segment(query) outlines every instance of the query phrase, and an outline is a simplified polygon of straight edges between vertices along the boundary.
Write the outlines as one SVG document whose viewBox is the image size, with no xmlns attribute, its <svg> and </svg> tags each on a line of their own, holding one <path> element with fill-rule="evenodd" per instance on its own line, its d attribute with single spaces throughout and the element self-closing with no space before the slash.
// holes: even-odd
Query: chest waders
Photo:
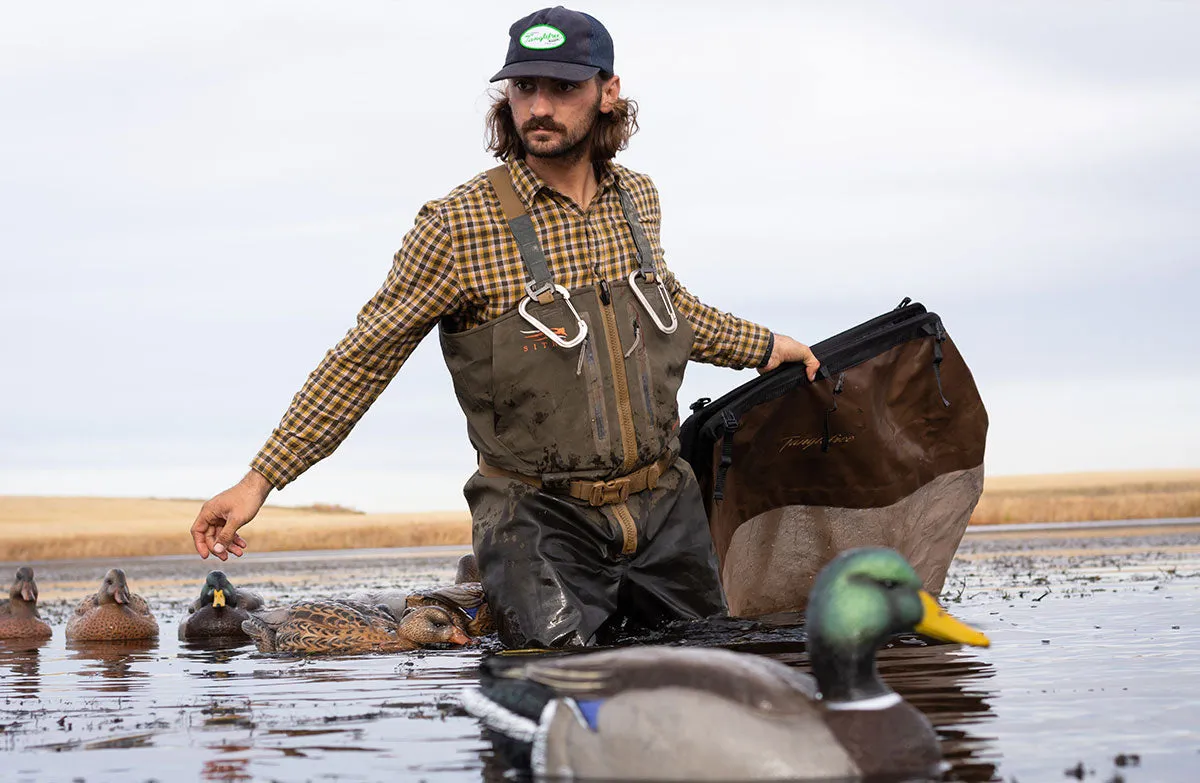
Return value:
<svg viewBox="0 0 1200 783">
<path fill-rule="evenodd" d="M 692 345 L 692 327 L 677 315 L 655 269 L 653 253 L 630 195 L 618 186 L 618 196 L 639 257 L 629 277 L 568 290 L 555 284 L 529 215 L 502 166 L 488 172 L 530 278 L 519 307 L 472 329 L 453 333 L 440 328 L 440 342 L 480 465 L 464 489 L 473 517 L 473 542 L 483 587 L 495 614 L 501 641 L 511 647 L 592 645 L 623 624 L 651 627 L 672 619 L 691 619 L 725 612 L 715 553 L 696 479 L 687 464 L 679 460 L 677 394 Z"/>
</svg>

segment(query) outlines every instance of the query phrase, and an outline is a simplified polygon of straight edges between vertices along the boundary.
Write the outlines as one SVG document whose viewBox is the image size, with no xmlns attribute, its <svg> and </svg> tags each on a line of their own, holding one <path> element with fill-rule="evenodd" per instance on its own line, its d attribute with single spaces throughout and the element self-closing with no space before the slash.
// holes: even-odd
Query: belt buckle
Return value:
<svg viewBox="0 0 1200 783">
<path fill-rule="evenodd" d="M 630 493 L 630 480 L 626 478 L 619 478 L 607 481 L 597 481 L 592 484 L 589 496 L 589 504 L 597 507 L 610 504 L 627 502 Z"/>
</svg>

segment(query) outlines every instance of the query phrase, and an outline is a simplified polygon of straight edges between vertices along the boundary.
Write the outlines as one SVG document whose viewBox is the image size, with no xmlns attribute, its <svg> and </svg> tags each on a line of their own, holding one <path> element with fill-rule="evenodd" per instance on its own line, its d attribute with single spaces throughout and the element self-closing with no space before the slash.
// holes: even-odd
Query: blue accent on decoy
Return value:
<svg viewBox="0 0 1200 783">
<path fill-rule="evenodd" d="M 478 607 L 473 608 L 463 608 L 463 610 L 472 620 L 475 619 L 478 612 Z"/>
<path fill-rule="evenodd" d="M 594 732 L 598 731 L 598 711 L 605 701 L 602 699 L 594 700 L 576 700 L 576 704 L 587 723 L 590 729 Z"/>
</svg>

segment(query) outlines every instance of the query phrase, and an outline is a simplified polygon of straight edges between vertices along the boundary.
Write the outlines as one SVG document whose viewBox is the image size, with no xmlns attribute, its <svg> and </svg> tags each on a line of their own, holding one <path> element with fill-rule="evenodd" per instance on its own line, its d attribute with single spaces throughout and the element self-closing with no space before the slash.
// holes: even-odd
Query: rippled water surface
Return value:
<svg viewBox="0 0 1200 783">
<path fill-rule="evenodd" d="M 479 650 L 313 659 L 259 655 L 251 645 L 222 650 L 197 649 L 175 641 L 177 624 L 211 564 L 192 558 L 154 558 L 115 563 L 78 561 L 35 564 L 44 613 L 55 627 L 52 640 L 34 645 L 0 641 L 0 780 L 493 780 L 503 776 L 475 722 L 457 708 L 456 695 L 475 681 Z M 1200 524 L 1157 528 L 973 533 L 965 540 L 942 597 L 950 611 L 987 631 L 994 645 L 987 650 L 925 645 L 906 637 L 880 653 L 880 668 L 887 681 L 927 714 L 941 733 L 949 780 L 1191 781 L 1200 779 Z M 457 551 L 385 551 L 251 556 L 222 566 L 234 582 L 261 590 L 271 603 L 362 587 L 407 587 L 451 580 Z M 124 565 L 133 590 L 148 598 L 160 620 L 161 636 L 155 643 L 67 644 L 62 636 L 66 614 L 112 565 Z M 722 645 L 807 667 L 802 631 L 783 616 L 766 625 L 731 622 L 668 639 L 677 643 Z M 15 567 L 4 563 L 0 578 L 6 581 Z"/>
</svg>

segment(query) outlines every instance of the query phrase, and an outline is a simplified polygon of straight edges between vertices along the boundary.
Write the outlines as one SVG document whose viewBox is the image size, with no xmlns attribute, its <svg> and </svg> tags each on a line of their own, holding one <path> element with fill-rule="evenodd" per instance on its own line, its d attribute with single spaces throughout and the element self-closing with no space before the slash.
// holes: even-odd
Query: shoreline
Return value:
<svg viewBox="0 0 1200 783">
<path fill-rule="evenodd" d="M 188 530 L 203 501 L 186 499 L 126 498 L 0 495 L 0 562 L 194 554 Z M 1121 520 L 1200 518 L 1200 470 L 1183 470 L 989 477 L 971 521 L 971 529 L 994 525 Z M 328 503 L 302 507 L 266 505 L 244 531 L 252 552 L 271 552 L 471 545 L 471 521 L 467 511 L 368 513 Z"/>
</svg>

